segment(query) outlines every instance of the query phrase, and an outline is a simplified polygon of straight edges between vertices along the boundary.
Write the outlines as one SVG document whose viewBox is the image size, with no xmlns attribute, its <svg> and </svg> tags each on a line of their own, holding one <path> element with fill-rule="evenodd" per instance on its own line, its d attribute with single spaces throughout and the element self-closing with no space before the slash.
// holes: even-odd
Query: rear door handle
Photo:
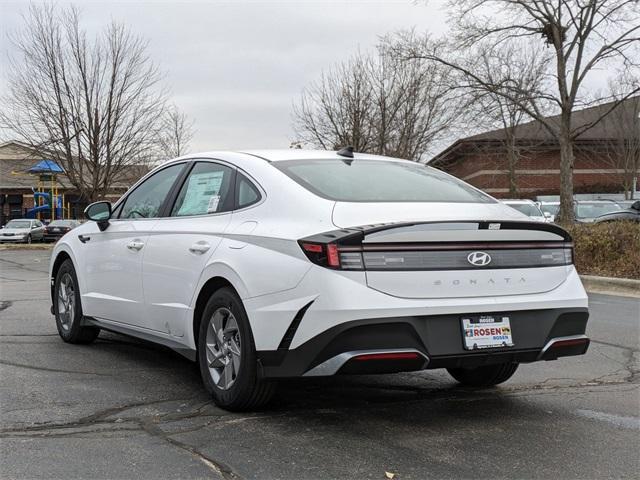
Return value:
<svg viewBox="0 0 640 480">
<path fill-rule="evenodd" d="M 142 249 L 145 243 L 139 240 L 133 240 L 127 244 L 127 248 L 134 251 L 138 251 Z"/>
<path fill-rule="evenodd" d="M 189 250 L 191 253 L 198 254 L 202 254 L 206 252 L 210 249 L 211 245 L 208 242 L 202 241 L 194 243 L 190 248 L 189 246 Z"/>
</svg>

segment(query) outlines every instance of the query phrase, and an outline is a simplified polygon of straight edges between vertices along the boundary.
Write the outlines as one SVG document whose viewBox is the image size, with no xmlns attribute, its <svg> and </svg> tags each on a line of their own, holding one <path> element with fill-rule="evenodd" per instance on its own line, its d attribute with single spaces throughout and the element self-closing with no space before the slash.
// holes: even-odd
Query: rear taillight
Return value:
<svg viewBox="0 0 640 480">
<path fill-rule="evenodd" d="M 328 243 L 324 244 L 301 241 L 300 244 L 307 257 L 314 263 L 321 266 L 334 269 L 357 270 L 363 270 L 363 264 L 361 252 L 354 252 L 344 251 L 344 249 L 349 249 L 349 247 L 342 247 L 334 243 Z"/>
</svg>

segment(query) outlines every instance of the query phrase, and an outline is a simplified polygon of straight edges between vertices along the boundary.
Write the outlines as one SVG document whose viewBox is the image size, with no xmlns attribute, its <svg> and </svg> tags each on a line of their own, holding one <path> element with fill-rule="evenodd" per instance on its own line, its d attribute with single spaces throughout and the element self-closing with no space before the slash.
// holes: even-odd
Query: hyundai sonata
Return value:
<svg viewBox="0 0 640 480">
<path fill-rule="evenodd" d="M 469 185 L 441 171 L 414 162 L 351 152 L 349 148 L 336 152 L 295 150 L 203 153 L 175 159 L 151 171 L 114 204 L 99 201 L 86 208 L 89 221 L 66 234 L 54 248 L 50 266 L 52 309 L 60 336 L 68 343 L 90 343 L 103 328 L 165 345 L 198 362 L 204 385 L 219 406 L 234 410 L 256 408 L 271 399 L 277 378 L 394 372 L 444 368 L 460 383 L 474 387 L 493 386 L 509 379 L 520 364 L 585 353 L 590 340 L 584 334 L 588 317 L 587 297 L 572 262 L 572 239 L 560 226 L 536 222 Z"/>
</svg>

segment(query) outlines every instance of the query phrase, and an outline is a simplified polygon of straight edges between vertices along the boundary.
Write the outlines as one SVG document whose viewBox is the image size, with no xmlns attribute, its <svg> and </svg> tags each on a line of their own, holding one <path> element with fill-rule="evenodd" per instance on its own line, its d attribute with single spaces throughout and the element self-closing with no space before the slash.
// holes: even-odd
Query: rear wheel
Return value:
<svg viewBox="0 0 640 480">
<path fill-rule="evenodd" d="M 99 335 L 99 328 L 81 325 L 83 315 L 76 273 L 71 260 L 68 259 L 63 262 L 58 271 L 55 278 L 53 303 L 57 329 L 60 336 L 66 343 L 81 344 L 92 343 Z"/>
<path fill-rule="evenodd" d="M 258 377 L 257 359 L 254 341 L 246 313 L 240 299 L 232 289 L 222 288 L 213 294 L 206 305 L 200 321 L 198 340 L 198 360 L 203 383 L 217 405 L 228 410 L 239 411 L 259 408 L 269 401 L 275 391 L 275 383 Z"/>
<path fill-rule="evenodd" d="M 471 369 L 459 368 L 451 368 L 447 370 L 452 377 L 465 386 L 478 387 L 488 387 L 500 384 L 511 378 L 518 368 L 518 363 L 506 363 L 500 364 L 483 366 Z"/>
</svg>

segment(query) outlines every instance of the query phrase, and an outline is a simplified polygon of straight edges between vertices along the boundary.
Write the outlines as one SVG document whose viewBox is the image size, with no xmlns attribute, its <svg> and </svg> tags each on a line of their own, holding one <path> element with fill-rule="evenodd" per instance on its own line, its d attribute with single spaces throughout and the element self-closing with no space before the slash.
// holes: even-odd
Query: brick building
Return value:
<svg viewBox="0 0 640 480">
<path fill-rule="evenodd" d="M 38 186 L 43 186 L 45 192 L 49 192 L 51 187 L 51 181 L 41 184 L 39 175 L 27 172 L 45 159 L 28 146 L 17 141 L 10 141 L 0 144 L 0 225 L 4 225 L 9 219 L 26 217 L 29 210 L 34 207 L 34 190 L 38 190 Z M 72 186 L 68 178 L 63 174 L 58 174 L 56 178 L 57 195 L 64 199 L 64 217 L 82 219 L 84 209 L 87 203 Z M 114 181 L 109 192 L 106 196 L 107 200 L 116 201 L 147 169 L 133 168 L 125 181 Z M 50 219 L 50 211 L 39 212 L 38 217 L 42 219 Z"/>
<path fill-rule="evenodd" d="M 589 128 L 603 113 L 611 110 L 613 104 L 605 104 L 575 112 L 573 119 L 573 126 L 586 129 L 577 137 L 574 144 L 574 193 L 619 193 L 632 186 L 639 173 L 640 159 L 640 97 L 633 97 L 619 105 L 600 122 Z M 513 196 L 510 191 L 507 130 L 498 129 L 458 140 L 431 160 L 428 164 L 444 170 L 499 198 Z M 538 195 L 558 195 L 560 185 L 560 153 L 558 141 L 538 121 L 531 121 L 512 129 L 517 158 L 514 176 L 519 198 L 534 198 Z M 549 121 L 554 122 L 559 117 L 549 117 Z"/>
</svg>

